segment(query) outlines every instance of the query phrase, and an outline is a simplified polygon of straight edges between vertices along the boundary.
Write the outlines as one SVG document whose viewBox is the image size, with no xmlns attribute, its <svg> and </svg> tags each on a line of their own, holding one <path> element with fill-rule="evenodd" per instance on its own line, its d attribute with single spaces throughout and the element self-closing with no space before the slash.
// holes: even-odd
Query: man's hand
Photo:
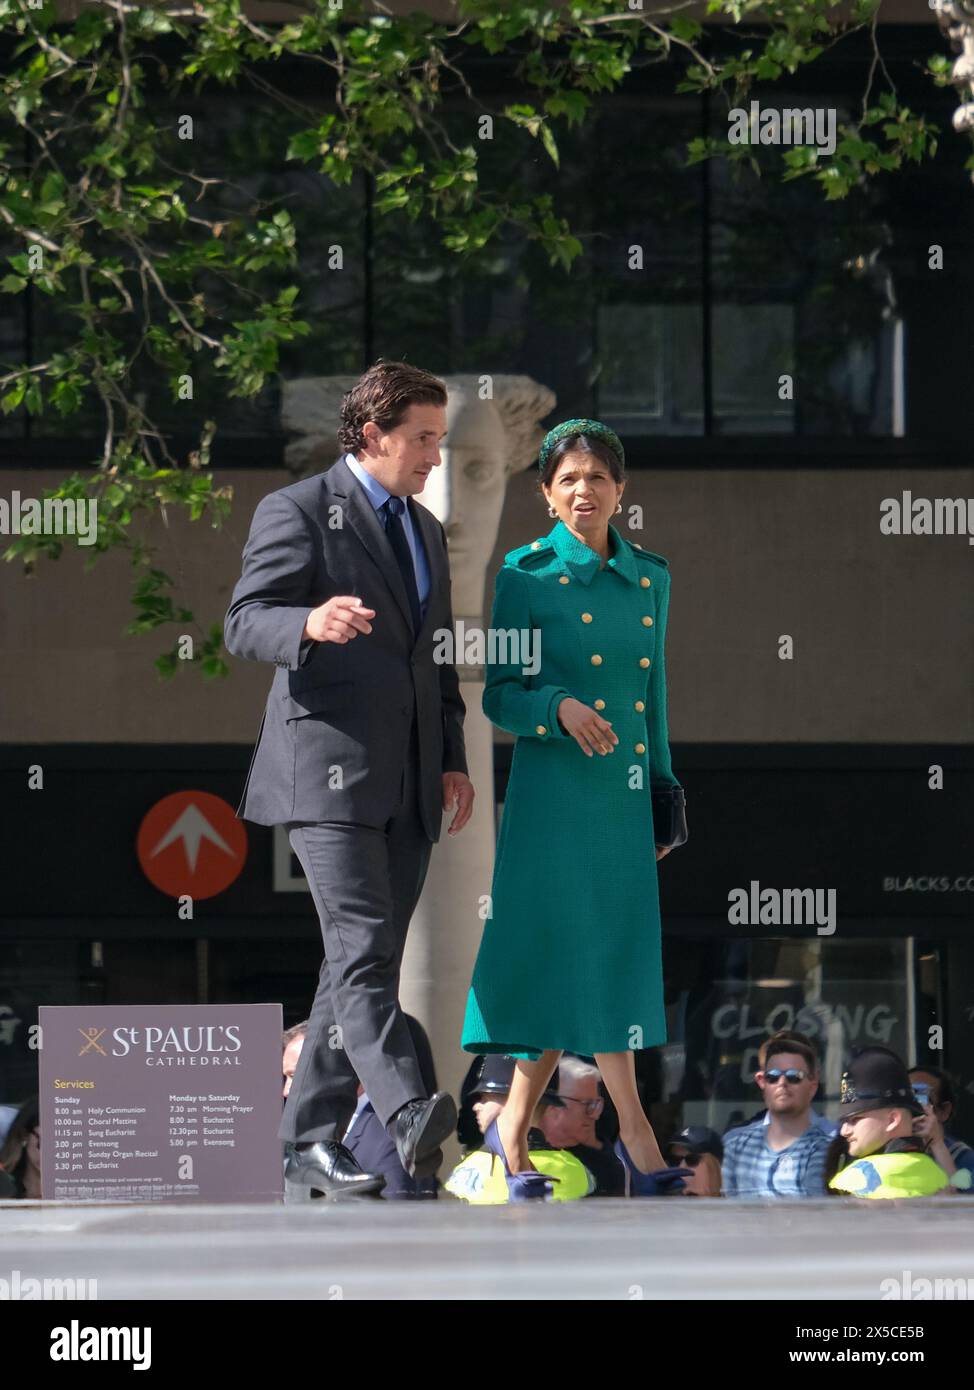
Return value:
<svg viewBox="0 0 974 1390">
<path fill-rule="evenodd" d="M 658 862 L 667 854 L 671 852 L 672 846 L 667 847 L 655 846 L 656 861 Z"/>
<path fill-rule="evenodd" d="M 344 644 L 357 636 L 358 632 L 369 633 L 373 630 L 368 619 L 375 617 L 375 610 L 364 607 L 357 596 L 334 596 L 309 613 L 301 638 L 324 642 L 329 641 Z"/>
<path fill-rule="evenodd" d="M 472 813 L 475 791 L 470 779 L 464 774 L 459 772 L 442 773 L 443 795 L 443 811 L 448 812 L 456 805 L 457 809 L 447 833 L 451 835 L 458 833 L 468 822 Z"/>
</svg>

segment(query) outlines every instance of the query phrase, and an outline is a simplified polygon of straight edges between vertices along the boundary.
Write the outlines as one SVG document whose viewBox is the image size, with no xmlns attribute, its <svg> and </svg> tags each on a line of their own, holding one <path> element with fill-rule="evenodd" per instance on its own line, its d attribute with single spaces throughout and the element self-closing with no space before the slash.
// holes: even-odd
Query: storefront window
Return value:
<svg viewBox="0 0 974 1390">
<path fill-rule="evenodd" d="M 912 938 L 833 941 L 824 939 L 808 940 L 767 939 L 742 943 L 693 943 L 700 968 L 696 978 L 669 994 L 668 1029 L 671 1040 L 663 1050 L 663 1098 L 682 1105 L 682 1124 L 706 1124 L 721 1133 L 730 1125 L 754 1118 L 764 1111 L 761 1095 L 753 1080 L 760 1043 L 781 1028 L 806 1033 L 819 1052 L 821 1085 L 813 1107 L 820 1113 L 835 1114 L 842 1071 L 850 1052 L 857 1047 L 879 1044 L 889 1047 L 911 1064 L 915 1053 L 914 1016 L 911 998 Z"/>
</svg>

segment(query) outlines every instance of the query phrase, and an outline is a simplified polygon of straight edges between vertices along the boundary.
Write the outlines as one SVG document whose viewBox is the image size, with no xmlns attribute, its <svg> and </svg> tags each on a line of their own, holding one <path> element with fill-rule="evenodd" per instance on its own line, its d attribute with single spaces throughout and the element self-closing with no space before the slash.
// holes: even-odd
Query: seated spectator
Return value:
<svg viewBox="0 0 974 1390">
<path fill-rule="evenodd" d="M 822 1172 L 830 1140 L 815 1123 L 810 1107 L 819 1083 L 815 1051 L 807 1044 L 784 1038 L 769 1042 L 765 1050 L 765 1066 L 755 1074 L 755 1080 L 763 1094 L 769 1117 L 767 1125 L 761 1119 L 725 1133 L 721 1191 L 730 1198 L 796 1198 L 826 1195 Z"/>
<path fill-rule="evenodd" d="M 540 1125 L 549 1144 L 554 1148 L 566 1150 L 578 1157 L 595 1179 L 595 1192 L 591 1195 L 624 1196 L 626 1191 L 626 1170 L 612 1144 L 603 1142 L 597 1135 L 597 1122 L 604 1109 L 605 1102 L 599 1069 L 570 1054 L 563 1054 L 553 1080 L 561 1106 L 548 1106 L 541 1116 Z"/>
<path fill-rule="evenodd" d="M 828 1184 L 831 1190 L 858 1197 L 877 1199 L 926 1196 L 949 1188 L 949 1178 L 925 1149 L 925 1141 L 913 1133 L 913 1120 L 925 1113 L 915 1096 L 905 1065 L 889 1048 L 875 1046 L 862 1049 L 853 1056 L 841 1082 L 839 1113 L 841 1137 L 847 1142 L 849 1161 L 835 1173 Z"/>
<path fill-rule="evenodd" d="M 342 1141 L 366 1173 L 382 1173 L 386 1180 L 380 1196 L 387 1200 L 436 1199 L 439 1183 L 435 1174 L 424 1177 L 410 1177 L 402 1165 L 394 1140 L 383 1125 L 364 1091 L 360 1085 L 358 1105 Z M 410 1031 L 426 1093 L 432 1096 L 438 1089 L 431 1046 L 425 1030 L 413 1016 L 406 1014 L 405 1018 Z"/>
<path fill-rule="evenodd" d="M 914 1067 L 909 1074 L 914 1087 L 926 1085 L 929 1091 L 929 1112 L 922 1117 L 915 1117 L 913 1124 L 914 1133 L 925 1140 L 928 1152 L 944 1171 L 955 1188 L 974 1194 L 974 1149 L 946 1131 L 955 1107 L 955 1095 L 951 1079 L 944 1070 L 934 1067 Z M 964 1171 L 971 1173 L 970 1185 L 963 1179 L 955 1179 L 955 1174 Z"/>
<path fill-rule="evenodd" d="M 552 1198 L 556 1200 L 576 1200 L 595 1192 L 595 1179 L 584 1164 L 573 1153 L 552 1146 L 546 1137 L 543 1128 L 548 1111 L 563 1105 L 558 1093 L 559 1071 L 557 1067 L 537 1105 L 528 1134 L 528 1145 L 532 1164 L 538 1171 L 559 1180 L 552 1184 Z M 472 1204 L 505 1204 L 509 1197 L 508 1185 L 500 1160 L 482 1146 L 470 1150 L 455 1168 L 443 1186 L 453 1195 Z M 509 1093 L 515 1062 L 513 1058 L 499 1054 L 490 1054 L 482 1058 L 479 1074 L 467 1092 L 481 1135 L 485 1132 L 503 1107 Z"/>
<path fill-rule="evenodd" d="M 781 1041 L 791 1041 L 799 1044 L 811 1051 L 815 1060 L 815 1069 L 819 1071 L 816 1046 L 808 1036 L 795 1030 L 780 1030 L 773 1034 L 760 1045 L 758 1053 L 758 1068 L 763 1071 L 766 1065 L 767 1051 L 768 1047 Z M 812 1109 L 810 1113 L 814 1124 L 830 1137 L 838 1133 L 838 1121 L 831 1120 Z M 744 1125 L 760 1121 L 767 1125 L 770 1120 L 770 1112 L 765 1109 L 755 1113 L 750 1120 L 740 1120 L 736 1123 Z"/>
<path fill-rule="evenodd" d="M 20 1107 L 0 1151 L 0 1178 L 5 1179 L 0 1186 L 0 1194 L 8 1198 L 41 1199 L 39 1103 L 37 1097 L 33 1097 Z"/>
<path fill-rule="evenodd" d="M 383 1175 L 385 1184 L 379 1196 L 387 1200 L 420 1199 L 436 1198 L 439 1185 L 435 1175 L 424 1177 L 410 1177 L 403 1167 L 394 1142 L 380 1120 L 360 1083 L 357 1087 L 357 1106 L 341 1142 L 353 1154 L 365 1172 Z M 283 1038 L 282 1070 L 284 1077 L 283 1096 L 287 1097 L 295 1074 L 306 1034 L 307 1020 L 285 1031 Z M 436 1080 L 431 1048 L 425 1031 L 414 1017 L 406 1015 L 421 1072 L 429 1094 L 436 1091 Z"/>
<path fill-rule="evenodd" d="M 713 1130 L 705 1126 L 694 1125 L 685 1128 L 672 1137 L 664 1151 L 667 1166 L 688 1168 L 691 1174 L 683 1179 L 683 1190 L 686 1195 L 702 1197 L 720 1197 L 722 1184 L 721 1164 L 724 1150 L 720 1136 Z"/>
<path fill-rule="evenodd" d="M 282 1095 L 286 1099 L 290 1091 L 295 1072 L 304 1042 L 308 1025 L 308 1020 L 304 1020 L 285 1031 L 283 1035 L 283 1050 L 282 1069 L 284 1080 Z"/>
</svg>

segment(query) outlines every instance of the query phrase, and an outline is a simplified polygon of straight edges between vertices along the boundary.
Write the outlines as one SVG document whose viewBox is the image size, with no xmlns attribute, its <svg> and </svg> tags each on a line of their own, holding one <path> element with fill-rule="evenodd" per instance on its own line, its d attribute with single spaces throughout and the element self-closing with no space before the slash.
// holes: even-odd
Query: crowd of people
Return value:
<svg viewBox="0 0 974 1390">
<path fill-rule="evenodd" d="M 721 1133 L 705 1125 L 691 1124 L 673 1133 L 663 1151 L 668 1168 L 656 1176 L 655 1189 L 633 1185 L 631 1171 L 618 1153 L 617 1130 L 598 1070 L 589 1059 L 565 1053 L 533 1113 L 529 1141 L 530 1164 L 551 1183 L 553 1200 L 572 1200 L 592 1196 L 688 1196 L 739 1199 L 795 1199 L 842 1195 L 878 1198 L 974 1192 L 974 1149 L 949 1130 L 956 1103 L 953 1081 L 944 1069 L 923 1066 L 909 1070 L 892 1050 L 877 1046 L 857 1050 L 842 1077 L 838 1113 L 833 1120 L 812 1106 L 822 1081 L 815 1043 L 802 1033 L 781 1031 L 761 1043 L 754 1080 L 764 1102 L 760 1112 Z M 466 1153 L 446 1176 L 410 1179 L 360 1087 L 359 1105 L 343 1142 L 369 1159 L 369 1171 L 381 1171 L 387 1180 L 382 1198 L 435 1198 L 441 1190 L 472 1204 L 500 1204 L 509 1200 L 509 1187 L 497 1156 L 482 1140 L 507 1100 L 515 1065 L 514 1058 L 490 1054 L 475 1058 L 461 1089 L 458 1137 Z M 303 1032 L 301 1023 L 285 1035 L 285 1097 Z M 436 1086 L 428 1042 L 417 1020 L 408 1019 L 418 1053 L 428 1061 L 430 1090 Z"/>
<path fill-rule="evenodd" d="M 910 1068 L 891 1050 L 877 1045 L 856 1051 L 843 1074 L 836 1117 L 826 1117 L 813 1106 L 822 1079 L 813 1040 L 798 1032 L 777 1032 L 761 1044 L 754 1080 L 764 1103 L 758 1113 L 720 1134 L 708 1126 L 693 1123 L 675 1132 L 663 1148 L 667 1168 L 655 1176 L 654 1188 L 633 1185 L 631 1171 L 619 1155 L 614 1111 L 593 1061 L 566 1052 L 539 1100 L 529 1130 L 530 1164 L 552 1184 L 552 1199 L 562 1201 L 588 1197 L 685 1196 L 738 1199 L 796 1199 L 841 1195 L 875 1198 L 911 1197 L 948 1193 L 974 1193 L 974 1149 L 950 1130 L 957 1100 L 953 1081 L 945 1069 L 923 1066 Z M 442 1192 L 472 1204 L 501 1204 L 509 1200 L 509 1187 L 500 1161 L 482 1139 L 508 1099 L 515 1063 L 512 1057 L 490 1054 L 474 1058 L 461 1089 L 458 1130 L 463 1156 L 448 1174 L 410 1177 L 403 1166 L 395 1144 L 360 1084 L 356 1109 L 342 1141 L 366 1171 L 384 1175 L 383 1199 L 436 1199 Z M 35 1095 L 18 1107 L 0 1105 L 0 1199 L 41 1199 L 39 1103 Z M 306 1022 L 285 1031 L 282 1051 L 283 1095 L 286 1100 L 305 1036 Z M 437 1085 L 430 1043 L 418 1020 L 405 1016 L 430 1093 Z"/>
</svg>

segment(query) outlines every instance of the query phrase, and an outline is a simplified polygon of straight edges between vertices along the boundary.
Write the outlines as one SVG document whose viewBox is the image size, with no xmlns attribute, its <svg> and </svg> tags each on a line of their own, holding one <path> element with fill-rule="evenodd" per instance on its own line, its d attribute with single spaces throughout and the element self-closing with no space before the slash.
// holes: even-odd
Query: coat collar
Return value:
<svg viewBox="0 0 974 1390">
<path fill-rule="evenodd" d="M 547 539 L 567 570 L 582 583 L 588 585 L 599 571 L 602 559 L 597 552 L 576 537 L 566 525 L 559 519 L 548 535 Z M 636 564 L 632 549 L 611 523 L 608 526 L 611 554 L 605 569 L 614 571 L 631 584 L 635 584 L 638 578 Z"/>
</svg>

